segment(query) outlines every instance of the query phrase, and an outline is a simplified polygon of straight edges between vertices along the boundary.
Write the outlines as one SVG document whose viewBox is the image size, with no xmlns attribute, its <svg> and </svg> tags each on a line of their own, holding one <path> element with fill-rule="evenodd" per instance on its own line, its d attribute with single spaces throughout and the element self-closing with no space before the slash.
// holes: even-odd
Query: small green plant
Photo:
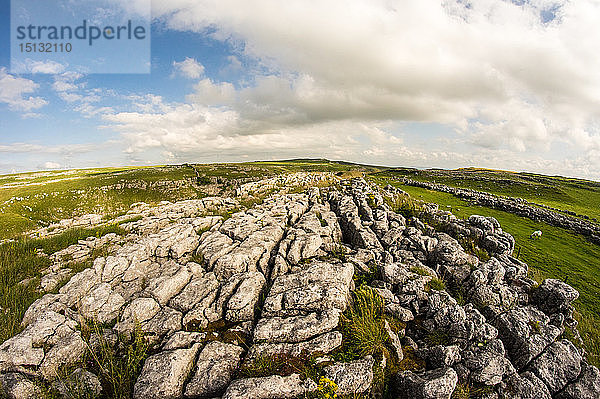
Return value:
<svg viewBox="0 0 600 399">
<path fill-rule="evenodd" d="M 398 363 L 397 371 L 405 371 L 410 370 L 412 371 L 424 369 L 426 367 L 426 363 L 424 360 L 417 356 L 413 348 L 409 346 L 402 346 L 403 354 L 403 360 Z"/>
<path fill-rule="evenodd" d="M 448 290 L 448 291 L 451 295 L 456 301 L 458 305 L 462 306 L 466 305 L 467 301 L 466 302 L 464 290 L 462 286 L 455 284 L 451 284 Z"/>
<path fill-rule="evenodd" d="M 410 272 L 423 276 L 430 276 L 430 274 L 424 267 L 420 266 L 414 266 L 410 267 Z"/>
<path fill-rule="evenodd" d="M 337 246 L 331 251 L 330 250 L 330 255 L 334 258 L 338 259 L 345 263 L 346 259 L 346 248 L 342 245 L 341 244 Z"/>
<path fill-rule="evenodd" d="M 318 219 L 322 227 L 326 227 L 327 226 L 327 222 L 322 216 L 321 212 L 316 212 L 316 216 Z"/>
<path fill-rule="evenodd" d="M 436 330 L 429 333 L 425 338 L 426 344 L 433 346 L 438 345 L 442 345 L 446 346 L 451 345 L 453 341 L 452 337 L 448 331 L 444 330 Z"/>
<path fill-rule="evenodd" d="M 462 382 L 459 382 L 456 387 L 450 399 L 474 399 L 479 398 L 486 394 L 492 393 L 492 388 L 487 386 L 477 386 Z"/>
<path fill-rule="evenodd" d="M 389 354 L 386 344 L 389 338 L 384 326 L 384 306 L 382 298 L 372 289 L 366 285 L 354 290 L 352 304 L 341 317 L 341 327 L 348 346 L 348 350 L 357 357 L 379 353 Z"/>
<path fill-rule="evenodd" d="M 318 377 L 318 373 L 311 358 L 305 355 L 295 356 L 291 356 L 284 353 L 271 355 L 262 356 L 245 363 L 239 368 L 239 375 L 242 377 L 263 377 L 273 375 L 280 375 L 285 376 L 295 373 L 299 374 L 303 378 L 310 378 L 316 381 Z"/>
<path fill-rule="evenodd" d="M 426 289 L 429 290 L 433 290 L 442 291 L 446 289 L 444 281 L 438 278 L 433 278 L 428 282 L 426 284 Z"/>
<path fill-rule="evenodd" d="M 149 344 L 140 324 L 136 323 L 132 335 L 128 340 L 125 336 L 119 336 L 119 341 L 115 346 L 105 338 L 102 327 L 96 321 L 81 323 L 82 335 L 88 344 L 88 349 L 84 363 L 98 376 L 108 397 L 116 399 L 127 399 L 131 397 L 133 392 L 133 386 L 142 368 L 149 351 Z M 90 342 L 92 335 L 97 338 L 97 344 L 92 346 Z"/>
<path fill-rule="evenodd" d="M 363 285 L 370 285 L 371 282 L 377 279 L 379 275 L 379 271 L 377 265 L 375 261 L 371 261 L 366 265 L 369 267 L 369 271 L 367 272 L 360 270 L 359 272 L 355 267 L 355 272 L 353 276 L 353 279 L 356 287 L 359 287 Z"/>
<path fill-rule="evenodd" d="M 192 262 L 194 262 L 200 265 L 204 265 L 204 256 L 200 251 L 196 252 L 191 256 L 189 261 Z"/>
<path fill-rule="evenodd" d="M 459 240 L 459 242 L 466 252 L 472 255 L 475 255 L 479 260 L 483 262 L 487 262 L 490 258 L 489 253 L 485 250 L 479 247 L 474 239 L 469 237 L 466 237 Z"/>
<path fill-rule="evenodd" d="M 531 320 L 529 323 L 529 324 L 535 333 L 540 334 L 541 332 L 541 322 L 538 320 Z"/>
</svg>

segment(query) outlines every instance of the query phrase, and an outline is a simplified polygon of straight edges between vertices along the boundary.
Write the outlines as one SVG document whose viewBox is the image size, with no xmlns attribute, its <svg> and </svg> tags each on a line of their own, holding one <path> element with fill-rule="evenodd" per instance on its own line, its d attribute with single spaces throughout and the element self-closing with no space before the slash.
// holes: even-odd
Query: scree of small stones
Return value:
<svg viewBox="0 0 600 399">
<path fill-rule="evenodd" d="M 141 329 L 149 348 L 133 383 L 132 398 L 288 398 L 321 397 L 324 382 L 342 395 L 380 395 L 385 388 L 394 398 L 462 398 L 567 399 L 600 397 L 600 372 L 588 362 L 579 342 L 572 304 L 579 292 L 563 282 L 549 279 L 537 284 L 527 277 L 528 265 L 512 257 L 514 240 L 495 219 L 475 215 L 464 221 L 432 205 L 425 206 L 426 216 L 405 218 L 387 205 L 403 193 L 389 186 L 382 190 L 360 179 L 330 183 L 334 175 L 299 173 L 239 187 L 236 198 L 208 198 L 149 206 L 135 203 L 128 216 L 137 218 L 123 224 L 129 235 L 86 239 L 52 256 L 53 263 L 41 280 L 40 290 L 48 292 L 30 307 L 22 320 L 23 331 L 0 345 L 0 384 L 3 396 L 20 399 L 41 397 L 50 388 L 69 398 L 76 382 L 91 398 L 109 395 L 98 371 L 82 361 L 101 342 L 119 349 Z M 344 323 L 356 309 L 358 293 L 369 291 L 381 301 L 385 350 L 361 353 L 344 353 L 351 341 Z M 99 246 L 111 249 L 105 256 L 93 259 L 93 266 L 75 274 L 65 267 L 65 259 L 87 259 Z M 259 204 L 240 211 L 240 198 L 265 186 L 274 191 Z M 464 251 L 458 240 L 471 240 L 490 255 L 484 261 Z M 89 337 L 83 332 L 85 323 L 99 326 Z M 294 193 L 280 189 L 295 185 L 310 187 Z"/>
</svg>

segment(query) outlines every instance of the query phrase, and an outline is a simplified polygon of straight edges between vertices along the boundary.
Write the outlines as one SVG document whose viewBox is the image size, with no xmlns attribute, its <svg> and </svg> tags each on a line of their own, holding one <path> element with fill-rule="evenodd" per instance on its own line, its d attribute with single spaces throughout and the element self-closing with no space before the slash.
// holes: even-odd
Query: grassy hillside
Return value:
<svg viewBox="0 0 600 399">
<path fill-rule="evenodd" d="M 465 188 L 488 192 L 492 194 L 522 198 L 526 200 L 564 210 L 568 210 L 600 220 L 600 182 L 556 176 L 546 176 L 529 173 L 521 173 L 471 168 L 452 170 L 444 170 L 436 169 L 420 170 L 399 168 L 392 171 L 379 173 L 383 177 L 405 176 L 414 180 L 441 183 L 452 187 Z"/>
<path fill-rule="evenodd" d="M 256 162 L 233 164 L 204 164 L 145 167 L 108 168 L 27 173 L 0 176 L 0 227 L 0 240 L 14 237 L 23 232 L 45 226 L 53 222 L 89 213 L 97 213 L 113 217 L 126 212 L 131 204 L 142 201 L 153 205 L 163 200 L 172 201 L 197 198 L 209 195 L 229 195 L 234 184 L 297 171 L 325 171 L 344 174 L 350 172 L 377 172 L 382 168 L 322 160 L 294 160 L 277 162 Z"/>
</svg>

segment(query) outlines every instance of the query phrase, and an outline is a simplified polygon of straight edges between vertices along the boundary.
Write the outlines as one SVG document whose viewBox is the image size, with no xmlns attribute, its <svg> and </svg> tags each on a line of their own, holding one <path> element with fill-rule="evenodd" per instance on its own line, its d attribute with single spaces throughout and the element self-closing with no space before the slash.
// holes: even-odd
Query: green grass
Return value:
<svg viewBox="0 0 600 399">
<path fill-rule="evenodd" d="M 420 170 L 400 168 L 381 172 L 376 175 L 382 177 L 406 176 L 414 180 L 440 183 L 453 187 L 465 188 L 483 191 L 498 195 L 523 198 L 529 201 L 564 210 L 568 210 L 583 215 L 600 219 L 600 183 L 581 179 L 569 178 L 558 176 L 547 176 L 530 173 L 520 173 L 472 168 L 453 170 Z"/>
<path fill-rule="evenodd" d="M 351 354 L 354 358 L 358 358 L 368 355 L 372 355 L 384 353 L 390 358 L 387 346 L 389 338 L 384 326 L 385 319 L 383 315 L 384 305 L 382 298 L 372 289 L 366 286 L 361 286 L 354 291 L 352 297 L 352 303 L 342 316 L 340 322 L 346 348 L 345 351 Z"/>
<path fill-rule="evenodd" d="M 98 376 L 103 387 L 104 396 L 113 399 L 128 399 L 132 397 L 135 382 L 149 353 L 149 344 L 144 333 L 139 324 L 136 325 L 131 338 L 120 336 L 117 345 L 112 345 L 104 337 L 101 326 L 96 323 L 91 322 L 82 324 L 82 335 L 88 344 L 88 349 L 82 365 Z M 93 333 L 98 338 L 96 346 L 90 345 L 90 339 Z"/>
<path fill-rule="evenodd" d="M 20 175 L 19 185 L 0 180 L 0 225 L 5 226 L 0 232 L 0 239 L 12 238 L 23 232 L 48 225 L 51 223 L 89 213 L 96 213 L 115 216 L 125 213 L 133 203 L 142 201 L 152 204 L 165 200 L 174 201 L 205 196 L 200 190 L 188 183 L 195 175 L 191 167 L 172 167 L 83 170 L 70 171 L 69 176 L 62 172 L 52 172 Z M 171 182 L 183 185 L 177 189 L 172 189 Z"/>
<path fill-rule="evenodd" d="M 428 282 L 427 281 L 426 288 L 428 290 L 433 290 L 442 291 L 446 289 L 446 287 L 444 281 L 438 278 L 433 278 L 433 279 Z"/>
</svg>

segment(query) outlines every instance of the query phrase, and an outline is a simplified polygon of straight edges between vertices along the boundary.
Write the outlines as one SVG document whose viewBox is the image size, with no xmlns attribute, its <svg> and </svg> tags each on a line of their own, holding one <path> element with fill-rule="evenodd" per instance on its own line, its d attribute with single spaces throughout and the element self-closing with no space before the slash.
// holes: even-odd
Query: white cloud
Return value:
<svg viewBox="0 0 600 399">
<path fill-rule="evenodd" d="M 43 74 L 57 74 L 62 73 L 66 68 L 67 66 L 55 61 L 37 61 L 29 59 L 26 59 L 23 63 L 15 65 L 13 70 L 36 74 L 38 73 Z"/>
<path fill-rule="evenodd" d="M 60 164 L 56 162 L 48 161 L 49 162 L 45 162 L 43 166 L 45 170 L 46 169 L 58 169 L 62 166 Z"/>
<path fill-rule="evenodd" d="M 8 73 L 5 68 L 0 68 L 0 102 L 8 104 L 9 108 L 12 110 L 29 112 L 35 109 L 37 109 L 47 104 L 47 101 L 41 97 L 27 96 L 27 94 L 34 93 L 39 87 L 40 85 L 31 80 L 15 76 Z"/>
<path fill-rule="evenodd" d="M 600 3 L 592 1 L 529 1 L 520 5 L 504 0 L 458 1 L 411 0 L 399 2 L 365 0 L 320 2 L 261 0 L 250 2 L 230 0 L 175 0 L 168 2 L 154 1 L 153 13 L 172 29 L 197 31 L 233 45 L 232 69 L 243 66 L 254 75 L 236 84 L 209 79 L 197 61 L 190 58 L 173 64 L 179 74 L 199 80 L 186 98 L 188 104 L 153 103 L 135 113 L 116 113 L 105 118 L 124 134 L 132 152 L 155 147 L 174 154 L 226 151 L 230 154 L 330 154 L 358 161 L 367 159 L 401 164 L 395 160 L 440 166 L 463 166 L 473 161 L 475 166 L 542 169 L 556 173 L 585 174 L 599 179 L 600 121 L 600 30 L 596 29 Z M 407 134 L 403 143 L 395 142 L 389 122 L 415 121 L 440 125 L 455 133 L 450 145 L 439 142 L 422 143 Z M 571 162 L 566 155 L 554 150 L 558 145 L 568 148 Z M 260 66 L 249 70 L 247 62 Z"/>
<path fill-rule="evenodd" d="M 204 73 L 204 66 L 194 59 L 187 57 L 184 61 L 178 62 L 174 61 L 173 66 L 176 72 L 182 75 L 187 78 L 192 79 L 197 79 L 201 77 Z"/>
</svg>

